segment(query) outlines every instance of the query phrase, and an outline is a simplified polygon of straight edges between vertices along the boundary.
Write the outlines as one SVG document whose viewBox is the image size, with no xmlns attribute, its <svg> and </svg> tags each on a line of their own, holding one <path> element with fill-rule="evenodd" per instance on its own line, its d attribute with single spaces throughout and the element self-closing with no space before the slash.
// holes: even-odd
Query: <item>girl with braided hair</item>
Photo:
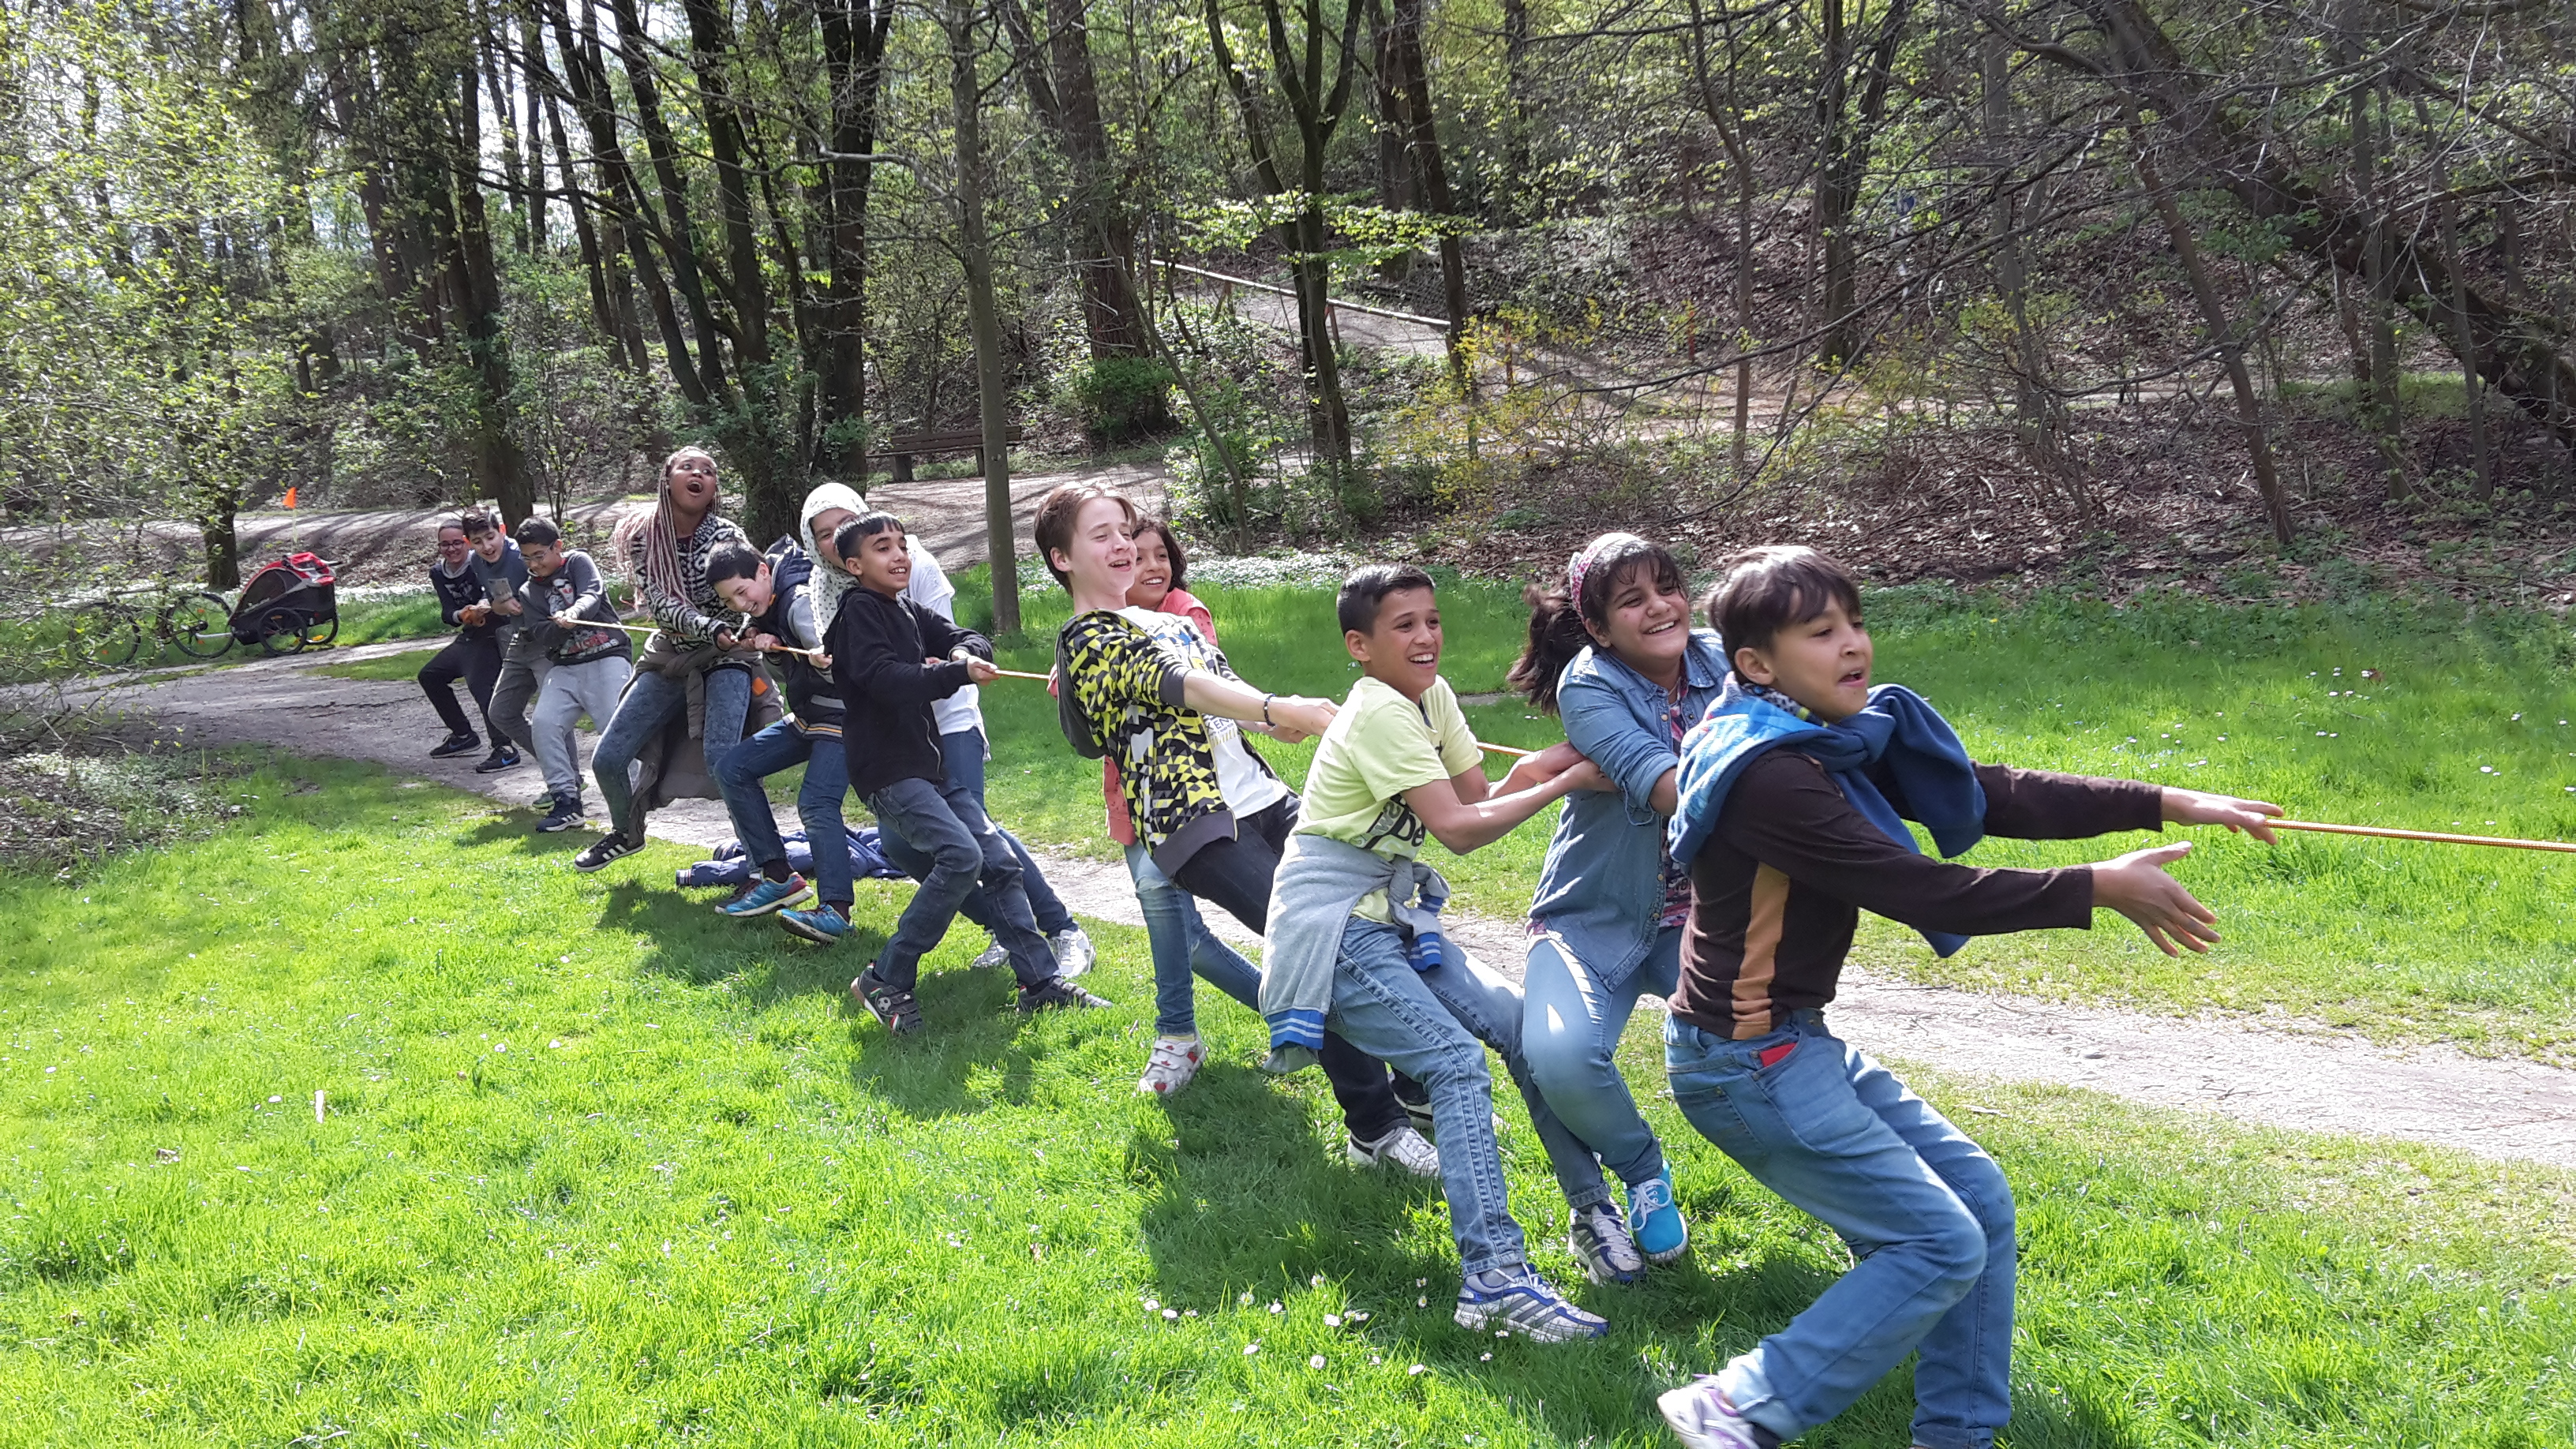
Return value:
<svg viewBox="0 0 2576 1449">
<path fill-rule="evenodd" d="M 621 532 L 620 543 L 638 597 L 657 627 L 613 716 L 604 726 L 593 760 L 594 776 L 610 814 L 611 832 L 575 856 L 575 868 L 592 872 L 641 849 L 646 835 L 630 772 L 641 754 L 683 712 L 691 711 L 693 687 L 702 705 L 701 745 L 710 772 L 739 741 L 753 698 L 758 654 L 741 646 L 738 617 L 728 610 L 707 579 L 709 561 L 725 545 L 749 543 L 742 528 L 715 512 L 720 500 L 716 460 L 705 448 L 691 445 L 672 453 L 663 466 L 656 509 Z"/>
</svg>

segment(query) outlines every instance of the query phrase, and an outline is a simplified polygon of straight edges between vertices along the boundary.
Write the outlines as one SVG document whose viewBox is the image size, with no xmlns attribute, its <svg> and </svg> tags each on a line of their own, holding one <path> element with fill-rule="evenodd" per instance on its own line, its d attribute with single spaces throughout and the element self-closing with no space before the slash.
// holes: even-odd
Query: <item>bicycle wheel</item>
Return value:
<svg viewBox="0 0 2576 1449">
<path fill-rule="evenodd" d="M 162 616 L 162 630 L 184 652 L 192 657 L 206 659 L 219 657 L 229 651 L 234 644 L 228 607 L 221 597 L 210 592 L 199 592 L 180 596 L 166 608 Z"/>
<path fill-rule="evenodd" d="M 109 605 L 101 604 L 81 610 L 72 617 L 67 645 L 75 661 L 96 668 L 119 668 L 131 663 L 140 650 L 141 632 L 135 619 Z"/>
<path fill-rule="evenodd" d="M 303 632 L 304 647 L 315 648 L 328 647 L 336 638 L 338 622 L 336 613 L 326 618 L 307 620 Z"/>
<path fill-rule="evenodd" d="M 300 652 L 305 646 L 306 616 L 299 610 L 281 607 L 268 610 L 259 616 L 254 626 L 263 649 L 272 656 L 286 655 Z"/>
</svg>

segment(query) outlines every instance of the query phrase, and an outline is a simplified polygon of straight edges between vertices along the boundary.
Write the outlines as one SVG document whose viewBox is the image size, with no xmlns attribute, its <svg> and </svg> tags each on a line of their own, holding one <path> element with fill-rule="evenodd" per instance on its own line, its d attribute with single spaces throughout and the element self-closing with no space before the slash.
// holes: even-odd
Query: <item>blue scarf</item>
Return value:
<svg viewBox="0 0 2576 1449">
<path fill-rule="evenodd" d="M 1718 697 L 1684 739 L 1676 811 L 1669 825 L 1672 858 L 1687 864 L 1711 836 L 1732 787 L 1752 761 L 1777 746 L 1791 746 L 1821 763 L 1852 806 L 1893 842 L 1920 854 L 1914 835 L 1865 771 L 1884 762 L 1944 857 L 1956 857 L 1982 839 L 1987 800 L 1955 732 L 1929 703 L 1901 685 L 1874 686 L 1864 710 L 1834 724 L 1819 724 L 1793 699 L 1730 675 Z M 1920 932 L 1939 956 L 1948 957 L 1966 944 L 1967 936 L 1928 930 Z"/>
</svg>

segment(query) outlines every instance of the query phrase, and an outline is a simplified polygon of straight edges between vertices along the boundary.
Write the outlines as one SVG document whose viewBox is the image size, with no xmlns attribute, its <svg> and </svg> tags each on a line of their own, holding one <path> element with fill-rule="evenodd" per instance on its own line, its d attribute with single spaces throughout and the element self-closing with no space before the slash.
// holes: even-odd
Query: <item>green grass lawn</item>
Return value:
<svg viewBox="0 0 2576 1449">
<path fill-rule="evenodd" d="M 1171 1103 L 1131 1095 L 1152 1027 L 1139 933 L 1099 925 L 1108 1011 L 1020 1019 L 962 931 L 928 963 L 926 1036 L 898 1043 L 847 1008 L 842 989 L 873 934 L 826 953 L 714 915 L 667 884 L 689 853 L 665 844 L 596 878 L 566 868 L 577 839 L 530 835 L 530 814 L 348 764 L 283 762 L 240 783 L 246 813 L 206 840 L 109 864 L 72 885 L 0 877 L 0 1106 L 9 1208 L 0 1241 L 0 1444 L 868 1443 L 1665 1445 L 1651 1395 L 1774 1329 L 1845 1265 L 1843 1249 L 1696 1140 L 1661 1099 L 1650 1023 L 1627 1042 L 1628 1070 L 1674 1151 L 1697 1256 L 1644 1287 L 1579 1292 L 1618 1326 L 1604 1344 L 1551 1348 L 1469 1336 L 1446 1322 L 1456 1265 L 1435 1191 L 1340 1166 L 1321 1083 L 1259 1075 L 1257 1019 L 1203 993 L 1213 1065 Z M 2564 1445 L 2576 1396 L 2576 1180 L 2420 1148 L 2236 1130 L 2075 1093 L 1928 1080 L 1924 1089 L 1993 1147 L 2018 1186 L 2024 1254 L 2011 1446 Z M 1546 1271 L 1570 1277 L 1553 1189 L 1517 1104 L 1504 1105 L 1514 1201 Z M 1901 1374 L 1807 1444 L 1902 1445 L 1908 1398 Z M 868 885 L 858 917 L 881 932 L 904 895 Z"/>
<path fill-rule="evenodd" d="M 410 680 L 437 655 L 438 649 L 420 649 L 365 659 L 328 662 L 317 667 L 316 673 L 344 679 L 374 681 L 397 681 Z"/>
<path fill-rule="evenodd" d="M 2122 776 L 2274 799 L 2302 819 L 2576 840 L 2576 640 L 2550 618 L 2394 600 L 2302 608 L 2159 600 L 2124 610 L 2054 595 L 2010 607 L 1973 596 L 1902 590 L 1871 599 L 1879 679 L 1910 684 L 1942 708 L 1981 760 Z M 1980 941 L 1943 963 L 1909 933 L 1871 919 L 1859 959 L 1924 980 L 2179 1011 L 2280 1009 L 2396 1040 L 2440 1038 L 2483 1050 L 2576 1056 L 2576 860 L 2549 854 L 2308 836 L 2271 848 L 2218 831 L 2193 831 L 2200 848 L 2175 874 L 2221 914 L 2225 943 L 2208 957 L 2168 961 L 2125 924 Z M 1027 835 L 1105 856 L 1096 767 L 1070 754 L 1042 687 L 1005 681 L 985 690 L 995 815 Z M 1260 687 L 1340 696 L 1352 675 L 1324 591 L 1281 588 L 1205 592 L 1232 661 Z M 1496 690 L 1526 631 L 1517 592 L 1491 583 L 1449 584 L 1442 591 L 1449 677 L 1462 694 Z M 1427 847 L 1467 908 L 1505 918 L 1524 912 L 1555 816 L 1553 812 L 1464 860 Z M 1972 864 L 2052 865 L 2084 862 L 2147 842 L 2132 836 L 2089 845 L 1986 842 L 1964 858 Z M 1468 710 L 1482 738 L 1526 747 L 1562 737 L 1559 728 L 1514 701 Z M 1029 645 L 1003 651 L 1010 666 L 1044 670 L 1063 594 L 1042 590 L 1029 597 Z M 1301 781 L 1312 746 L 1261 748 L 1293 784 Z M 980 571 L 960 582 L 969 618 L 982 608 Z"/>
</svg>

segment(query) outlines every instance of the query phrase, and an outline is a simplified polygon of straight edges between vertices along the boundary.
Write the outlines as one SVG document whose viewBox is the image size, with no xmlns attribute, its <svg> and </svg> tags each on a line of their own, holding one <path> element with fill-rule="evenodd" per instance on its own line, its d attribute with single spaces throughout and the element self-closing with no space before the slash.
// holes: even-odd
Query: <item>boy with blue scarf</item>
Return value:
<svg viewBox="0 0 2576 1449">
<path fill-rule="evenodd" d="M 1284 1072 L 1317 1060 L 1327 1028 L 1427 1087 L 1439 1145 L 1439 1167 L 1464 1276 L 1453 1316 L 1465 1328 L 1511 1330 L 1543 1343 L 1602 1336 L 1607 1323 L 1566 1300 L 1528 1266 L 1524 1235 L 1511 1216 L 1493 1123 L 1486 1044 L 1503 1052 L 1564 1186 L 1597 1176 L 1590 1154 L 1532 1089 L 1521 1045 L 1522 997 L 1517 987 L 1474 961 L 1439 931 L 1438 914 L 1449 887 L 1417 857 L 1427 836 L 1460 854 L 1490 843 L 1572 791 L 1607 788 L 1602 774 L 1565 744 L 1523 760 L 1498 788 L 1484 776 L 1481 750 L 1439 668 L 1442 632 L 1432 580 L 1417 567 L 1376 564 L 1353 572 L 1336 601 L 1347 649 L 1365 672 L 1321 736 L 1307 776 L 1301 817 L 1272 881 L 1260 1006 L 1272 1030 L 1271 1070 Z"/>
<path fill-rule="evenodd" d="M 1661 1396 L 1663 1415 L 1691 1449 L 1769 1449 L 1837 1416 L 1886 1373 L 1919 1349 L 1912 1443 L 1922 1449 L 1987 1449 L 2008 1416 L 2015 1245 L 2011 1191 L 1993 1159 L 1880 1065 L 1832 1035 L 1823 1022 L 1862 908 L 1917 928 L 1945 956 L 1976 934 L 2088 926 L 2097 906 L 2129 916 L 2166 954 L 2216 941 L 2215 916 L 2162 870 L 2189 852 L 2188 841 L 2138 851 L 2092 866 L 2050 870 L 1978 869 L 1924 857 L 1905 821 L 1922 822 L 1945 857 L 1986 836 L 2063 840 L 2179 823 L 2220 824 L 2270 842 L 2277 805 L 2136 783 L 1972 763 L 1942 716 L 1907 689 L 1870 683 L 1872 649 L 1852 576 L 1809 548 L 1772 546 L 1733 559 L 1707 606 L 1732 668 L 1722 692 L 1684 742 L 1671 855 L 1689 863 L 1695 898 L 1666 1029 L 1668 1070 L 1677 1105 L 1693 1126 L 1774 1192 L 1833 1227 L 1852 1249 L 1855 1267 L 1789 1323 L 1714 1374 Z"/>
</svg>

